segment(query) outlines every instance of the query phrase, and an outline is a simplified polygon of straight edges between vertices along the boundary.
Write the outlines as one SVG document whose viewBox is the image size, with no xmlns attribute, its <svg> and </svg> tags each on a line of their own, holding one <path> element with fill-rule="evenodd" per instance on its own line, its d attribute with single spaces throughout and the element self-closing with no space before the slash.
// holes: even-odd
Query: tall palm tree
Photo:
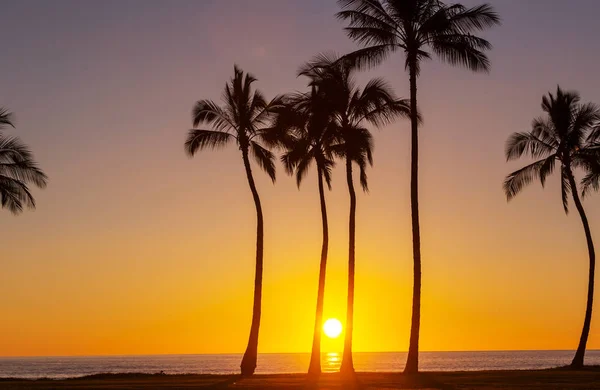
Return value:
<svg viewBox="0 0 600 390">
<path fill-rule="evenodd" d="M 35 208 L 35 200 L 29 189 L 28 184 L 31 183 L 40 188 L 45 188 L 47 184 L 47 177 L 34 160 L 33 155 L 29 148 L 17 138 L 13 137 L 8 137 L 0 133 L 0 206 L 7 209 L 14 214 L 18 214 L 22 212 L 25 207 L 31 208 Z M 0 107 L 0 132 L 7 127 L 14 127 L 13 115 L 6 109 Z"/>
<path fill-rule="evenodd" d="M 322 246 L 319 272 L 317 302 L 311 356 L 308 373 L 312 376 L 320 375 L 321 371 L 320 359 L 321 355 L 321 329 L 323 318 L 323 312 L 329 235 L 324 183 L 331 189 L 331 173 L 334 163 L 328 152 L 331 145 L 334 140 L 334 132 L 330 124 L 330 113 L 327 109 L 326 103 L 314 85 L 310 93 L 298 93 L 290 96 L 286 105 L 278 110 L 273 130 L 279 132 L 279 136 L 286 151 L 281 159 L 289 175 L 295 174 L 298 188 L 313 163 L 315 163 L 317 170 L 318 186 L 322 224 Z"/>
<path fill-rule="evenodd" d="M 575 368 L 582 367 L 591 323 L 594 291 L 595 251 L 589 224 L 579 194 L 573 170 L 579 167 L 588 173 L 583 181 L 584 189 L 596 186 L 598 182 L 594 180 L 594 168 L 600 165 L 598 147 L 594 142 L 594 130 L 600 123 L 600 107 L 590 103 L 582 104 L 578 93 L 573 91 L 564 91 L 557 86 L 556 96 L 550 93 L 542 98 L 542 108 L 546 115 L 533 121 L 531 131 L 512 134 L 507 141 L 506 150 L 506 160 L 515 160 L 525 155 L 538 160 L 508 175 L 504 183 L 504 190 L 508 200 L 512 199 L 527 185 L 538 177 L 543 187 L 548 176 L 553 173 L 556 163 L 560 163 L 562 201 L 565 213 L 568 213 L 569 193 L 572 198 L 582 222 L 587 242 L 589 257 L 589 273 L 587 303 L 584 323 L 577 351 L 571 364 Z"/>
<path fill-rule="evenodd" d="M 399 116 L 409 117 L 410 108 L 407 101 L 397 99 L 389 86 L 383 79 L 377 78 L 372 79 L 362 88 L 358 87 L 354 79 L 357 68 L 354 63 L 339 58 L 332 54 L 321 54 L 303 68 L 301 73 L 311 79 L 311 85 L 317 87 L 325 100 L 327 109 L 331 112 L 331 124 L 336 133 L 336 141 L 330 148 L 332 154 L 345 160 L 347 185 L 350 198 L 349 229 L 348 284 L 347 313 L 344 348 L 340 370 L 347 374 L 354 373 L 352 351 L 355 263 L 356 196 L 353 178 L 353 164 L 358 165 L 360 181 L 363 190 L 368 191 L 368 185 L 366 171 L 367 165 L 373 165 L 373 141 L 371 133 L 365 126 L 369 124 L 379 127 L 390 123 Z"/>
<path fill-rule="evenodd" d="M 281 105 L 281 97 L 277 97 L 268 102 L 260 91 L 252 89 L 252 85 L 257 79 L 235 66 L 233 77 L 225 87 L 223 95 L 224 106 L 220 106 L 212 100 L 199 100 L 193 108 L 192 117 L 194 128 L 189 131 L 185 146 L 186 152 L 191 156 L 202 149 L 218 149 L 235 142 L 240 150 L 247 178 L 256 208 L 257 222 L 256 261 L 252 323 L 247 347 L 241 363 L 241 375 L 252 375 L 256 367 L 259 330 L 260 325 L 263 269 L 263 216 L 261 204 L 252 173 L 249 156 L 251 153 L 260 168 L 275 182 L 276 173 L 273 153 L 261 144 L 271 145 L 275 143 L 265 130 L 272 116 L 272 110 Z M 207 125 L 212 129 L 198 129 L 199 124 Z"/>
<path fill-rule="evenodd" d="M 411 118 L 411 203 L 414 273 L 412 317 L 409 352 L 405 369 L 406 374 L 418 372 L 418 349 L 420 325 L 421 285 L 421 258 L 418 195 L 418 155 L 419 151 L 417 106 L 417 79 L 420 74 L 422 60 L 432 59 L 432 53 L 451 65 L 462 65 L 473 71 L 489 71 L 490 64 L 485 51 L 491 48 L 491 43 L 473 34 L 499 23 L 499 17 L 488 4 L 470 8 L 457 4 L 446 4 L 439 0 L 337 0 L 343 10 L 337 14 L 338 18 L 350 24 L 346 29 L 347 35 L 364 47 L 346 56 L 356 62 L 359 67 L 378 65 L 394 52 L 403 51 L 405 59 L 405 67 L 409 74 L 411 110 L 413 114 Z"/>
</svg>

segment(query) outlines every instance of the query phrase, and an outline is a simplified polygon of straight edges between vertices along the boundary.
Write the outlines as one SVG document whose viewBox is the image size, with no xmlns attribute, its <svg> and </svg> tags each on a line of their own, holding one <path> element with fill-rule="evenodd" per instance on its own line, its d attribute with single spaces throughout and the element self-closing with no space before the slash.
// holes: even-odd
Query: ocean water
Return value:
<svg viewBox="0 0 600 390">
<path fill-rule="evenodd" d="M 0 378 L 14 377 L 23 378 L 57 378 L 75 377 L 101 373 L 156 373 L 163 372 L 167 374 L 223 374 L 238 373 L 241 355 L 231 354 L 229 355 L 163 355 L 72 357 L 42 357 L 0 358 Z M 486 351 L 484 352 L 422 352 L 420 356 L 420 368 L 425 371 L 457 371 L 539 369 L 568 365 L 575 351 Z M 305 353 L 295 354 L 259 354 L 257 373 L 264 374 L 306 372 L 310 355 Z M 392 372 L 402 370 L 406 359 L 406 353 L 387 352 L 383 353 L 354 353 L 355 370 L 362 371 Z M 336 353 L 324 353 L 322 357 L 323 371 L 334 372 L 339 370 L 342 355 Z M 600 365 L 600 350 L 586 352 L 586 365 Z"/>
</svg>

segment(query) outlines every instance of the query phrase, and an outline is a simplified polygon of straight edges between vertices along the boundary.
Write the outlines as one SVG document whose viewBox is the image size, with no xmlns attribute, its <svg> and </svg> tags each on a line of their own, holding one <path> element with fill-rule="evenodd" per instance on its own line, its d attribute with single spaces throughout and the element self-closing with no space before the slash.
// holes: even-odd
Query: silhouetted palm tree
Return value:
<svg viewBox="0 0 600 390">
<path fill-rule="evenodd" d="M 322 246 L 319 273 L 316 311 L 311 358 L 308 371 L 310 375 L 317 375 L 321 373 L 320 359 L 321 355 L 321 328 L 322 324 L 329 235 L 328 230 L 327 210 L 324 189 L 324 181 L 331 191 L 331 173 L 334 163 L 327 152 L 334 141 L 334 129 L 330 126 L 331 116 L 323 97 L 318 91 L 317 86 L 313 86 L 311 92 L 291 95 L 285 107 L 277 111 L 277 116 L 274 125 L 274 130 L 279 132 L 282 143 L 286 150 L 281 159 L 289 175 L 295 174 L 298 188 L 313 162 L 316 164 L 322 223 Z"/>
<path fill-rule="evenodd" d="M 194 107 L 192 115 L 194 129 L 190 130 L 185 145 L 186 152 L 192 157 L 198 150 L 221 148 L 235 141 L 240 150 L 248 181 L 256 208 L 257 220 L 256 263 L 254 290 L 253 313 L 248 345 L 241 363 L 241 375 L 252 375 L 256 368 L 261 309 L 263 265 L 263 217 L 261 204 L 252 173 L 249 157 L 250 152 L 260 168 L 264 170 L 274 182 L 276 173 L 273 153 L 259 143 L 271 145 L 277 141 L 270 138 L 265 130 L 272 116 L 272 110 L 281 104 L 281 97 L 277 97 L 268 103 L 260 91 L 252 89 L 252 83 L 257 79 L 235 66 L 234 76 L 226 86 L 223 95 L 224 107 L 210 100 L 199 100 Z M 209 125 L 212 129 L 197 129 L 200 124 Z"/>
<path fill-rule="evenodd" d="M 24 207 L 35 208 L 35 200 L 28 187 L 29 182 L 40 188 L 45 188 L 47 183 L 47 177 L 37 165 L 29 148 L 17 138 L 13 137 L 8 137 L 0 133 L 0 204 L 2 208 L 6 208 L 14 214 L 18 214 L 23 211 Z M 14 128 L 14 122 L 11 113 L 4 108 L 0 108 L 0 131 L 9 126 Z"/>
<path fill-rule="evenodd" d="M 490 5 L 467 8 L 460 4 L 446 4 L 439 0 L 337 0 L 343 10 L 337 14 L 338 18 L 350 22 L 346 30 L 349 37 L 365 47 L 347 56 L 361 66 L 376 66 L 396 51 L 403 51 L 405 58 L 405 67 L 409 73 L 411 108 L 413 115 L 411 119 L 411 200 L 414 270 L 412 320 L 409 350 L 405 372 L 410 373 L 418 372 L 418 350 L 420 323 L 421 271 L 420 233 L 418 198 L 418 146 L 417 79 L 420 73 L 421 60 L 432 58 L 432 53 L 451 65 L 463 65 L 473 71 L 488 71 L 490 64 L 484 52 L 492 47 L 489 42 L 472 34 L 499 23 L 499 18 Z"/>
<path fill-rule="evenodd" d="M 578 93 L 573 91 L 563 91 L 559 86 L 555 95 L 550 93 L 542 98 L 542 109 L 548 115 L 534 120 L 531 131 L 512 134 L 506 144 L 506 160 L 515 160 L 525 155 L 538 160 L 510 174 L 504 182 L 504 190 L 508 200 L 512 199 L 527 185 L 538 177 L 543 187 L 547 176 L 553 173 L 557 160 L 560 165 L 562 201 L 565 212 L 568 213 L 568 196 L 571 194 L 584 228 L 587 242 L 590 264 L 587 303 L 583 328 L 576 354 L 571 365 L 578 368 L 583 366 L 586 347 L 591 322 L 593 302 L 595 262 L 595 252 L 589 225 L 578 191 L 573 172 L 574 168 L 582 168 L 588 173 L 583 181 L 584 188 L 597 188 L 598 182 L 594 180 L 594 167 L 598 167 L 600 154 L 594 142 L 594 128 L 600 124 L 600 108 L 592 103 L 582 104 Z"/>
<path fill-rule="evenodd" d="M 311 79 L 311 85 L 317 87 L 331 113 L 332 125 L 335 129 L 337 140 L 330 148 L 332 154 L 345 160 L 346 176 L 350 198 L 349 233 L 349 265 L 347 311 L 344 349 L 340 371 L 347 374 L 354 373 L 352 351 L 355 264 L 355 237 L 356 197 L 353 180 L 353 163 L 357 165 L 360 171 L 360 183 L 364 190 L 368 191 L 366 169 L 368 164 L 372 164 L 373 139 L 371 133 L 365 126 L 369 124 L 379 127 L 390 123 L 398 116 L 409 116 L 409 101 L 396 99 L 392 90 L 384 80 L 379 78 L 371 79 L 361 90 L 356 84 L 354 78 L 357 69 L 354 63 L 340 59 L 331 54 L 321 54 L 303 68 L 301 73 Z"/>
</svg>

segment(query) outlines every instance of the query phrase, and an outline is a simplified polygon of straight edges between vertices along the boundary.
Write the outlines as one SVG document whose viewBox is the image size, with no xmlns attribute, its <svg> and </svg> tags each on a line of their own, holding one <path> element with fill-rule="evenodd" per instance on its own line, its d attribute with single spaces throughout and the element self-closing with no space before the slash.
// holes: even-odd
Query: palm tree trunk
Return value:
<svg viewBox="0 0 600 390">
<path fill-rule="evenodd" d="M 347 313 L 344 348 L 340 370 L 343 374 L 354 374 L 352 351 L 353 318 L 354 294 L 355 264 L 355 225 L 356 203 L 356 197 L 352 175 L 352 161 L 347 156 L 346 162 L 347 181 L 350 198 L 349 233 L 349 248 L 348 271 L 348 285 L 347 308 Z"/>
<path fill-rule="evenodd" d="M 591 324 L 594 290 L 595 264 L 595 251 L 589 224 L 582 204 L 579 197 L 575 180 L 573 175 L 570 169 L 568 169 L 569 183 L 570 181 L 572 195 L 583 225 L 587 242 L 589 257 L 589 272 L 587 302 L 585 317 L 579 344 L 575 355 L 572 361 L 571 366 L 575 368 L 581 368 L 584 364 L 584 357 Z"/>
<path fill-rule="evenodd" d="M 321 372 L 320 357 L 321 359 L 321 330 L 323 315 L 324 297 L 325 289 L 326 271 L 328 248 L 328 225 L 326 205 L 324 191 L 322 170 L 318 166 L 318 184 L 322 221 L 322 246 L 319 275 L 317 304 L 313 340 L 311 357 L 308 374 L 311 375 L 319 375 Z"/>
<path fill-rule="evenodd" d="M 414 278 L 413 285 L 412 320 L 411 325 L 410 342 L 406 366 L 404 372 L 409 374 L 418 372 L 419 337 L 420 327 L 421 283 L 421 259 L 420 236 L 419 214 L 418 197 L 418 122 L 417 99 L 417 86 L 416 59 L 412 59 L 409 64 L 410 82 L 411 116 L 411 206 L 412 225 L 413 255 L 414 266 L 413 275 Z"/>
<path fill-rule="evenodd" d="M 245 376 L 252 375 L 256 369 L 258 341 L 260 323 L 261 311 L 262 283 L 263 269 L 263 217 L 260 199 L 253 178 L 248 155 L 248 149 L 242 150 L 244 164 L 249 184 L 255 204 L 257 216 L 257 228 L 256 257 L 254 291 L 253 311 L 251 327 L 248 344 L 241 363 L 241 374 Z"/>
</svg>

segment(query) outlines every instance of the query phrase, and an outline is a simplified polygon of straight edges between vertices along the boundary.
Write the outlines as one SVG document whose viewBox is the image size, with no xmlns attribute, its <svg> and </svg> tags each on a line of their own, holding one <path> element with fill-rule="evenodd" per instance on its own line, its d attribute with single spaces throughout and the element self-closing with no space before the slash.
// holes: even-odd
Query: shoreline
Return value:
<svg viewBox="0 0 600 390">
<path fill-rule="evenodd" d="M 575 370 L 565 367 L 540 370 L 521 370 L 425 372 L 412 376 L 408 376 L 401 373 L 358 372 L 355 380 L 349 380 L 338 373 L 324 373 L 317 380 L 308 378 L 306 374 L 261 374 L 246 378 L 236 375 L 187 374 L 175 375 L 158 373 L 152 374 L 132 373 L 110 374 L 97 374 L 81 377 L 65 379 L 34 379 L 0 378 L 0 389 L 121 389 L 132 388 L 163 389 L 197 388 L 214 389 L 373 389 L 381 388 L 390 389 L 495 389 L 499 388 L 538 389 L 600 389 L 600 366 L 587 366 L 580 370 Z"/>
</svg>

